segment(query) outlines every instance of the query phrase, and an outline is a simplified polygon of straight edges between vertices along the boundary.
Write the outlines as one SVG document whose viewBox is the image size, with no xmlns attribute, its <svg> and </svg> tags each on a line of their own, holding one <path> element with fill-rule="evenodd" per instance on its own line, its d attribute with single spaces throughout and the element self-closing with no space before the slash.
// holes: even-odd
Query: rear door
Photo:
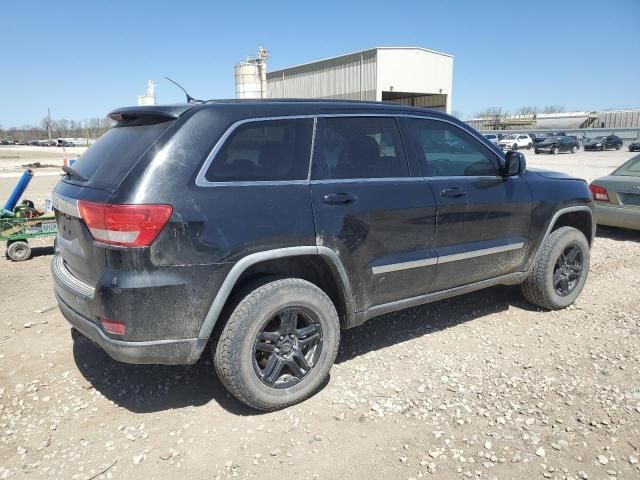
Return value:
<svg viewBox="0 0 640 480">
<path fill-rule="evenodd" d="M 426 293 L 435 274 L 435 200 L 421 177 L 412 177 L 408 165 L 396 118 L 383 116 L 329 116 L 318 119 L 312 178 L 312 201 L 317 234 L 317 243 L 336 251 L 350 276 L 356 310 L 361 311 L 370 307 Z"/>
<path fill-rule="evenodd" d="M 437 273 L 429 291 L 435 292 L 500 276 L 520 269 L 524 263 L 529 231 L 531 208 L 531 195 L 525 181 L 519 177 L 501 177 L 499 169 L 499 162 L 496 153 L 457 125 L 442 120 L 410 118 L 408 122 L 408 136 L 412 139 L 413 153 L 423 168 L 424 174 L 435 198 L 437 206 L 435 249 L 438 256 Z"/>
</svg>

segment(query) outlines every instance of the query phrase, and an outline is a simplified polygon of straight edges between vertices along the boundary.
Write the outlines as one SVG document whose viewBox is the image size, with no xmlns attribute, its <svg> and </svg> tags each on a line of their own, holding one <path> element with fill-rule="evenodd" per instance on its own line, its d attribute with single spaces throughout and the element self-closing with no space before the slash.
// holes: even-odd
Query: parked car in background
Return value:
<svg viewBox="0 0 640 480">
<path fill-rule="evenodd" d="M 614 135 L 610 135 L 608 136 L 600 136 L 592 138 L 586 140 L 583 146 L 584 150 L 597 150 L 604 151 L 608 149 L 614 148 L 619 151 L 622 146 L 623 142 L 618 136 Z"/>
<path fill-rule="evenodd" d="M 545 132 L 532 134 L 531 136 L 533 140 L 535 147 L 535 144 L 540 143 L 546 139 L 552 137 L 561 137 L 566 136 L 566 132 L 560 131 L 556 132 Z"/>
<path fill-rule="evenodd" d="M 516 150 L 520 148 L 524 148 L 531 149 L 533 145 L 533 139 L 527 134 L 512 134 L 506 136 L 499 140 L 498 145 L 502 150 Z"/>
<path fill-rule="evenodd" d="M 579 143 L 575 137 L 563 136 L 551 136 L 544 139 L 542 142 L 536 143 L 534 150 L 536 154 L 541 153 L 550 153 L 555 155 L 561 152 L 565 152 L 576 153 L 580 147 Z"/>
<path fill-rule="evenodd" d="M 285 100 L 128 107 L 111 112 L 115 124 L 63 175 L 52 195 L 59 229 L 51 269 L 60 310 L 73 327 L 74 339 L 85 335 L 117 360 L 131 363 L 192 364 L 203 355 L 211 359 L 222 384 L 242 402 L 260 410 L 279 409 L 306 399 L 322 385 L 336 357 L 342 331 L 383 314 L 500 284 L 521 284 L 524 297 L 534 305 L 553 310 L 569 307 L 577 298 L 587 279 L 593 231 L 593 203 L 586 181 L 556 172 L 527 170 L 524 154 L 512 150 L 503 155 L 491 142 L 463 122 L 441 112 L 385 103 Z"/>
<path fill-rule="evenodd" d="M 72 142 L 71 142 L 63 140 L 58 140 L 57 145 L 59 147 L 73 147 L 76 145 Z"/>
<path fill-rule="evenodd" d="M 631 152 L 640 151 L 640 137 L 638 137 L 629 144 L 628 149 Z"/>
<path fill-rule="evenodd" d="M 0 144 L 5 145 L 9 145 L 13 143 L 14 142 L 12 142 L 8 140 L 2 140 L 1 142 L 0 140 Z"/>
<path fill-rule="evenodd" d="M 640 230 L 640 154 L 631 159 L 614 171 L 608 176 L 599 178 L 593 181 L 589 187 L 595 202 L 595 215 L 597 224 L 618 227 Z"/>
<path fill-rule="evenodd" d="M 485 134 L 484 137 L 493 143 L 497 145 L 498 143 L 504 136 L 503 134 Z"/>
<path fill-rule="evenodd" d="M 58 145 L 57 141 L 51 140 L 44 140 L 38 143 L 41 146 L 47 146 L 49 147 L 56 146 Z"/>
</svg>

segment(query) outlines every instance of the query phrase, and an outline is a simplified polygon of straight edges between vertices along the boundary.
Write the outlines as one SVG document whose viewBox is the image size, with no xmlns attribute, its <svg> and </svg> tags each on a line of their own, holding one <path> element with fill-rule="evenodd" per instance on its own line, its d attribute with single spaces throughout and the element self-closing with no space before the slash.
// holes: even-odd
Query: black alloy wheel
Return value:
<svg viewBox="0 0 640 480">
<path fill-rule="evenodd" d="M 557 294 L 564 297 L 572 293 L 578 284 L 583 271 L 583 252 L 577 244 L 569 244 L 562 252 L 556 261 L 554 266 L 553 277 L 553 286 Z"/>
<path fill-rule="evenodd" d="M 321 353 L 323 343 L 322 328 L 316 315 L 309 309 L 299 306 L 291 306 L 281 310 L 267 320 L 259 331 L 254 342 L 253 359 L 254 370 L 259 379 L 269 387 L 279 389 L 289 388 L 304 379 L 315 366 Z"/>
</svg>

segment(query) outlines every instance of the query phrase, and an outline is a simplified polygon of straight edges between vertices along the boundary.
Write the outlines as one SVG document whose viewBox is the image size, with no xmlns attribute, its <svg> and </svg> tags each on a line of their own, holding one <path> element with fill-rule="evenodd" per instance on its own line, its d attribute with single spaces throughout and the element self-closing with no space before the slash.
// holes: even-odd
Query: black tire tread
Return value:
<svg viewBox="0 0 640 480">
<path fill-rule="evenodd" d="M 310 282 L 296 278 L 286 278 L 269 282 L 260 286 L 246 295 L 238 304 L 231 314 L 220 335 L 218 343 L 213 354 L 215 370 L 219 378 L 228 391 L 242 402 L 256 409 L 266 411 L 282 408 L 298 403 L 312 395 L 315 390 L 311 390 L 303 397 L 275 406 L 260 399 L 244 388 L 236 372 L 236 365 L 233 359 L 239 346 L 234 340 L 240 331 L 242 331 L 252 308 L 261 303 L 276 291 L 288 287 L 299 287 L 304 286 L 308 291 L 308 295 L 319 296 L 324 301 L 328 302 L 332 307 L 329 312 L 335 324 L 339 326 L 338 316 L 336 310 L 328 296 L 319 288 Z M 330 358 L 334 359 L 337 353 L 340 333 L 338 328 L 334 352 L 330 352 Z"/>
<path fill-rule="evenodd" d="M 528 276 L 521 285 L 522 293 L 527 301 L 542 308 L 549 310 L 556 310 L 564 308 L 557 306 L 547 294 L 545 287 L 546 266 L 553 249 L 557 241 L 567 233 L 578 230 L 572 227 L 565 226 L 553 231 L 540 247 L 530 272 Z"/>
</svg>

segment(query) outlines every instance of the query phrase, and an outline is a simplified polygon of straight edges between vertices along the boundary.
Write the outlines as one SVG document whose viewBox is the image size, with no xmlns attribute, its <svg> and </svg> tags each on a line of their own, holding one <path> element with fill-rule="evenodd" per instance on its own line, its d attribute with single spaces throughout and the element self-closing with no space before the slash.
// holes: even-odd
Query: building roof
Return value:
<svg viewBox="0 0 640 480">
<path fill-rule="evenodd" d="M 455 57 L 451 54 L 450 54 L 420 47 L 414 47 L 406 46 L 404 47 L 375 47 L 371 48 L 325 58 L 287 67 L 272 71 L 267 73 L 267 76 L 276 74 L 285 71 L 294 69 L 319 63 L 326 62 L 363 53 L 373 52 L 379 50 L 418 50 L 426 53 L 445 56 L 452 58 Z"/>
</svg>

